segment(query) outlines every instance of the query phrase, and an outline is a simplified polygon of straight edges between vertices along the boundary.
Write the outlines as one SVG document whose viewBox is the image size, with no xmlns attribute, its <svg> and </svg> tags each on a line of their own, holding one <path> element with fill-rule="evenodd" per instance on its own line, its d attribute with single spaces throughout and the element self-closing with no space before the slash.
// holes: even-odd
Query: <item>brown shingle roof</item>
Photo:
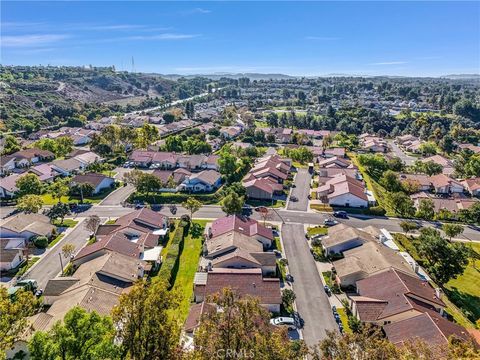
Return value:
<svg viewBox="0 0 480 360">
<path fill-rule="evenodd" d="M 205 289 L 205 296 L 212 295 L 221 292 L 223 288 L 230 287 L 240 297 L 249 295 L 258 298 L 261 304 L 282 304 L 279 279 L 266 279 L 262 278 L 262 273 L 261 269 L 245 269 L 241 270 L 233 269 L 214 269 L 208 273 Z"/>
</svg>

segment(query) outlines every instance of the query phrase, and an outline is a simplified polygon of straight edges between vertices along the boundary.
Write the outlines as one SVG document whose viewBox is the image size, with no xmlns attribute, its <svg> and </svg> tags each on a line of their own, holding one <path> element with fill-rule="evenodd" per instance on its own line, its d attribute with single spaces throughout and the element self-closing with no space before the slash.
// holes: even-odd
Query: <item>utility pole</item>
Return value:
<svg viewBox="0 0 480 360">
<path fill-rule="evenodd" d="M 59 256 L 61 267 L 61 271 L 63 276 L 64 269 L 62 260 L 62 256 L 61 252 L 58 254 Z"/>
</svg>

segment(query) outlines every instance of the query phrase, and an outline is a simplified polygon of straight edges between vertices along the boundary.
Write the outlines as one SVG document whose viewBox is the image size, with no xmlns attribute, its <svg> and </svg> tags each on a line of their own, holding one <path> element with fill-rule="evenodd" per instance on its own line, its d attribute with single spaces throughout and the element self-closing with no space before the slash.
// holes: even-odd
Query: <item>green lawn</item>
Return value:
<svg viewBox="0 0 480 360">
<path fill-rule="evenodd" d="M 202 238 L 204 229 L 209 220 L 194 220 L 193 223 L 198 225 L 196 231 L 193 224 L 190 228 L 189 233 L 184 240 L 184 246 L 180 256 L 178 269 L 173 286 L 173 289 L 178 290 L 182 297 L 179 307 L 176 310 L 176 317 L 182 325 L 184 323 L 188 315 L 193 293 L 193 279 L 198 267 L 198 264 L 202 249 Z"/>
<path fill-rule="evenodd" d="M 73 227 L 77 225 L 78 223 L 78 221 L 71 219 L 64 219 L 63 223 L 58 219 L 53 222 L 53 225 L 57 226 L 66 227 Z"/>
<path fill-rule="evenodd" d="M 273 242 L 274 249 L 275 249 L 281 252 L 283 251 L 282 248 L 282 247 L 281 243 L 280 238 L 279 236 L 275 236 L 274 239 L 274 244 Z"/>
<path fill-rule="evenodd" d="M 29 263 L 24 263 L 19 269 L 16 275 L 19 276 L 23 275 L 29 269 L 41 258 L 39 257 L 31 257 L 28 262 Z"/>
<path fill-rule="evenodd" d="M 328 228 L 326 227 L 321 226 L 317 226 L 315 227 L 311 227 L 307 229 L 307 233 L 309 236 L 310 237 L 316 235 L 327 235 L 328 231 Z"/>
<path fill-rule="evenodd" d="M 352 333 L 352 331 L 349 326 L 348 321 L 348 317 L 344 308 L 337 308 L 337 311 L 340 317 L 343 327 L 345 333 Z"/>
<path fill-rule="evenodd" d="M 286 202 L 283 200 L 274 200 L 273 202 L 269 200 L 257 200 L 247 199 L 245 203 L 253 207 L 263 206 L 273 208 L 279 208 L 284 207 Z"/>
<path fill-rule="evenodd" d="M 64 236 L 64 234 L 59 234 L 57 237 L 48 244 L 48 248 L 51 248 L 61 240 Z"/>
<path fill-rule="evenodd" d="M 333 285 L 333 283 L 331 277 L 331 271 L 325 271 L 327 272 L 322 272 L 322 275 L 324 280 L 327 286 L 328 285 L 331 289 Z"/>
<path fill-rule="evenodd" d="M 109 191 L 92 197 L 86 198 L 84 198 L 84 203 L 98 203 L 111 192 Z M 58 198 L 53 199 L 52 195 L 47 193 L 42 195 L 41 196 L 44 203 L 44 205 L 54 205 L 58 203 Z M 80 200 L 81 199 L 68 196 L 62 196 L 61 201 L 65 203 L 80 202 Z"/>
<path fill-rule="evenodd" d="M 260 121 L 256 120 L 255 123 L 255 127 L 258 128 L 267 128 L 268 126 L 267 122 Z"/>
<path fill-rule="evenodd" d="M 478 255 L 476 259 L 471 259 L 469 264 L 464 273 L 456 279 L 450 281 L 446 284 L 445 289 L 451 301 L 459 307 L 472 322 L 477 322 L 480 318 L 480 243 L 472 243 L 471 245 L 473 249 Z"/>
<path fill-rule="evenodd" d="M 370 175 L 363 166 L 359 164 L 356 154 L 349 152 L 348 155 L 354 165 L 356 165 L 361 173 L 366 184 L 368 189 L 372 191 L 379 206 L 383 207 L 387 211 L 386 215 L 392 216 L 396 215 L 394 211 L 388 205 L 386 199 L 386 195 L 387 191 L 374 179 Z"/>
</svg>

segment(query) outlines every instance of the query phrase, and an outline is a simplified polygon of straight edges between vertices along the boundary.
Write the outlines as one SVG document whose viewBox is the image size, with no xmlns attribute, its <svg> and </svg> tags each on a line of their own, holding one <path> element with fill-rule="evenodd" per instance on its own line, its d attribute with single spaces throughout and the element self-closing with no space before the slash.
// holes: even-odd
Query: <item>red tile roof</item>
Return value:
<svg viewBox="0 0 480 360">
<path fill-rule="evenodd" d="M 230 231 L 236 231 L 248 236 L 252 236 L 259 235 L 268 239 L 273 240 L 274 238 L 272 230 L 260 224 L 256 220 L 242 216 L 234 215 L 230 215 L 216 220 L 213 222 L 211 227 L 212 237 L 215 237 Z"/>
</svg>

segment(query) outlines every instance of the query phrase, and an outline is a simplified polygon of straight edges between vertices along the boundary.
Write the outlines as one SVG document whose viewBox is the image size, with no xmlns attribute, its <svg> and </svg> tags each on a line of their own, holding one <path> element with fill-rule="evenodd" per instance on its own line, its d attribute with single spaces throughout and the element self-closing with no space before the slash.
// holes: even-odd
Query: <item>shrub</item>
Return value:
<svg viewBox="0 0 480 360">
<path fill-rule="evenodd" d="M 33 240 L 34 245 L 38 248 L 41 249 L 45 249 L 48 245 L 48 238 L 45 236 L 36 236 Z"/>
<path fill-rule="evenodd" d="M 320 247 L 321 245 L 321 239 L 319 238 L 315 238 L 311 241 L 311 245 L 315 247 Z"/>
<path fill-rule="evenodd" d="M 368 214 L 376 216 L 383 216 L 386 214 L 386 210 L 383 207 L 379 206 L 373 206 L 375 207 L 370 207 L 367 212 L 368 212 Z"/>
<path fill-rule="evenodd" d="M 185 222 L 180 222 L 179 226 L 176 229 L 174 234 L 166 256 L 161 266 L 158 276 L 166 280 L 172 285 L 174 278 L 173 280 L 174 271 L 177 265 L 178 260 L 183 246 L 184 236 L 186 235 L 185 228 L 188 232 L 188 227 Z"/>
</svg>

